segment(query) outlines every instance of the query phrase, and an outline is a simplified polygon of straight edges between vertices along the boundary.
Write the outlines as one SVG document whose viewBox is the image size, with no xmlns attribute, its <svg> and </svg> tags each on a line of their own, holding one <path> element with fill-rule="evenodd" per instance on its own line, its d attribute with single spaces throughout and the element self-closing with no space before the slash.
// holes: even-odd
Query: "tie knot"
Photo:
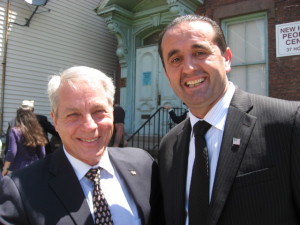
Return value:
<svg viewBox="0 0 300 225">
<path fill-rule="evenodd" d="M 101 167 L 96 167 L 98 168 L 92 168 L 85 174 L 85 178 L 86 177 L 95 183 L 97 183 L 99 181 L 100 177 L 100 175 Z"/>
<path fill-rule="evenodd" d="M 211 124 L 210 124 L 203 120 L 204 121 L 198 121 L 193 127 L 194 136 L 201 136 L 205 135 L 206 131 L 207 132 L 211 126 Z"/>
</svg>

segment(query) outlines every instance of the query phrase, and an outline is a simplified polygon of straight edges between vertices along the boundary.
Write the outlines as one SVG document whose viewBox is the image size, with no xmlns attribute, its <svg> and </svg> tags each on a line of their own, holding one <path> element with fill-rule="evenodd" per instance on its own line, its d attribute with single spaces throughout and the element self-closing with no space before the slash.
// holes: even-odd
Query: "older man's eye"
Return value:
<svg viewBox="0 0 300 225">
<path fill-rule="evenodd" d="M 71 113 L 67 115 L 67 118 L 78 117 L 79 115 L 79 113 Z"/>
<path fill-rule="evenodd" d="M 96 110 L 95 113 L 100 114 L 106 113 L 106 111 L 102 109 L 98 109 L 100 110 Z"/>
<path fill-rule="evenodd" d="M 103 109 L 94 111 L 94 113 L 93 114 L 98 117 L 102 117 L 107 114 L 107 111 L 105 110 L 101 110 Z"/>
</svg>

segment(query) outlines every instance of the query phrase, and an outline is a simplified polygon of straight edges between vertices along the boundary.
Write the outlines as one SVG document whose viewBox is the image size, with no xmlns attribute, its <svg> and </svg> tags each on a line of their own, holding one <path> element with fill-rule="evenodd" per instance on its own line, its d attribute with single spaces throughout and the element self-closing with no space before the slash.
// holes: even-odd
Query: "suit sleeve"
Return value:
<svg viewBox="0 0 300 225">
<path fill-rule="evenodd" d="M 300 174 L 300 125 L 300 105 L 296 113 L 294 125 L 293 130 L 292 145 L 291 160 L 292 160 L 291 167 L 291 171 L 293 194 L 293 199 L 294 199 L 297 211 L 297 214 L 300 215 L 300 178 L 299 180 Z"/>
<path fill-rule="evenodd" d="M 12 224 L 25 225 L 30 224 L 24 212 L 23 204 L 21 198 L 19 191 L 15 184 L 10 177 L 11 176 L 7 176 L 3 177 L 0 183 L 0 224 L 3 225 L 14 225 Z"/>
<path fill-rule="evenodd" d="M 152 165 L 153 172 L 152 176 L 151 189 L 151 195 L 150 199 L 151 211 L 149 219 L 149 225 L 165 225 L 164 211 L 163 204 L 163 200 L 161 187 L 160 183 L 159 176 L 158 166 L 156 162 L 153 162 L 153 167 Z"/>
</svg>

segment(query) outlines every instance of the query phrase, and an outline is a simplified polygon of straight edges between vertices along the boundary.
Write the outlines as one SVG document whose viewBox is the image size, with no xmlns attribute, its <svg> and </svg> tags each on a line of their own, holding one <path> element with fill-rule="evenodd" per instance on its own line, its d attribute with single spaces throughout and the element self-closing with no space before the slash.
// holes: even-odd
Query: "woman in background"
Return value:
<svg viewBox="0 0 300 225">
<path fill-rule="evenodd" d="M 18 108 L 16 118 L 16 126 L 10 129 L 9 136 L 9 144 L 7 153 L 5 157 L 3 169 L 2 174 L 4 176 L 13 171 L 26 167 L 36 161 L 40 159 L 45 157 L 45 146 L 47 142 L 42 129 L 35 115 L 30 107 L 23 107 Z"/>
</svg>

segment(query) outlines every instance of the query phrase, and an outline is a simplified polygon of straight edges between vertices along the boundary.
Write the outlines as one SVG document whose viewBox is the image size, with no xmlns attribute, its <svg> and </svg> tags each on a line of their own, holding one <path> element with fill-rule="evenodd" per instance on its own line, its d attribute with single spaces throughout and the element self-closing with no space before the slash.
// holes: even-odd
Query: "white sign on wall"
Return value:
<svg viewBox="0 0 300 225">
<path fill-rule="evenodd" d="M 276 56 L 279 57 L 295 55 L 300 55 L 300 21 L 295 22 L 276 25 Z"/>
</svg>

